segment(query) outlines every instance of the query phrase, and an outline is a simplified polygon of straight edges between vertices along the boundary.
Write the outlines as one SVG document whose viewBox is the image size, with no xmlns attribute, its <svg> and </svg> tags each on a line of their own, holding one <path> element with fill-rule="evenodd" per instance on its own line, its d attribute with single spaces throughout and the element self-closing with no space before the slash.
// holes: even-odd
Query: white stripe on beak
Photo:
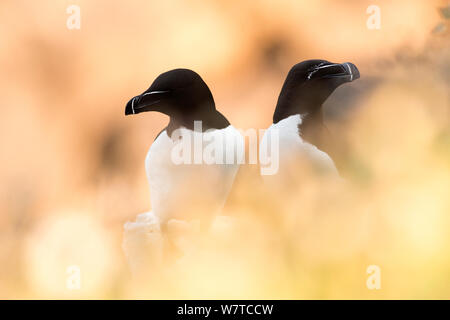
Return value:
<svg viewBox="0 0 450 320">
<path fill-rule="evenodd" d="M 318 70 L 326 68 L 333 67 L 338 65 L 340 64 L 334 64 L 324 65 L 322 64 L 324 63 L 320 64 L 316 67 L 309 73 L 307 78 L 309 79 L 307 80 L 311 79 L 312 75 L 318 71 Z"/>
<path fill-rule="evenodd" d="M 347 63 L 342 64 L 347 68 L 348 68 L 348 69 L 350 76 L 350 81 L 353 81 L 353 75 L 350 65 Z"/>
<path fill-rule="evenodd" d="M 327 68 L 339 65 L 340 64 L 331 64 L 329 65 L 320 66 L 314 69 L 316 69 L 316 70 L 320 69 Z"/>
<path fill-rule="evenodd" d="M 153 94 L 162 93 L 169 92 L 167 91 L 153 91 L 145 93 L 141 96 L 144 96 Z"/>
<path fill-rule="evenodd" d="M 135 114 L 134 104 L 135 98 L 136 97 L 133 97 L 132 102 L 132 107 L 131 105 L 132 109 L 132 113 Z"/>
</svg>

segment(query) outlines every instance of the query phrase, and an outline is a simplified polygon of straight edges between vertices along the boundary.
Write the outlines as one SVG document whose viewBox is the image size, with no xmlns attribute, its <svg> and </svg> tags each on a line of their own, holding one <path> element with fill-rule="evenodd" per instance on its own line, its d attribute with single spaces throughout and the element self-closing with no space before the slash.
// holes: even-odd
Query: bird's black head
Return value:
<svg viewBox="0 0 450 320">
<path fill-rule="evenodd" d="M 174 69 L 158 76 L 154 81 L 148 90 L 139 95 L 132 98 L 127 104 L 125 110 L 125 115 L 136 114 L 147 111 L 157 111 L 163 113 L 181 121 L 196 120 L 201 120 L 202 113 L 215 110 L 215 104 L 211 93 L 207 85 L 197 73 L 188 69 Z"/>
<path fill-rule="evenodd" d="M 348 62 L 340 64 L 334 63 L 324 60 L 307 60 L 293 66 L 289 72 L 282 88 L 272 122 L 276 123 L 289 116 L 297 114 L 304 115 L 310 115 L 320 111 L 322 105 L 335 89 L 344 83 L 354 81 L 360 77 L 359 71 L 355 65 Z"/>
</svg>

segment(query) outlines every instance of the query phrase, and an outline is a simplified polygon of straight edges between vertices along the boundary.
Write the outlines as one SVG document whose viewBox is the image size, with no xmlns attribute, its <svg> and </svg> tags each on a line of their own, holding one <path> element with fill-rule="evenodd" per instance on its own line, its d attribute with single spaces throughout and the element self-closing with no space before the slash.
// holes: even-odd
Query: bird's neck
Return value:
<svg viewBox="0 0 450 320">
<path fill-rule="evenodd" d="M 212 110 L 208 110 L 208 112 L 204 112 L 194 113 L 187 116 L 170 116 L 170 121 L 167 128 L 167 132 L 170 137 L 175 129 L 183 127 L 190 130 L 197 130 L 199 129 L 203 132 L 210 129 L 221 129 L 225 128 L 231 124 L 228 121 L 221 113 L 214 109 Z M 200 128 L 198 123 L 196 126 L 196 122 L 200 122 Z"/>
<path fill-rule="evenodd" d="M 324 125 L 323 118 L 322 103 L 314 97 L 317 96 L 304 88 L 298 88 L 296 91 L 289 87 L 289 83 L 285 83 L 281 91 L 273 117 L 273 122 L 274 124 L 293 115 L 300 115 L 302 122 L 298 125 L 299 133 L 302 139 L 320 148 L 324 138 L 323 136 L 326 129 Z"/>
<path fill-rule="evenodd" d="M 312 114 L 317 112 L 321 110 L 321 103 L 319 103 L 314 99 L 315 95 L 304 88 L 293 88 L 290 82 L 286 81 L 280 93 L 275 110 L 273 117 L 273 123 L 277 124 L 276 123 L 293 115 L 301 115 L 302 117 L 307 114 Z"/>
<path fill-rule="evenodd" d="M 319 147 L 322 143 L 324 138 L 324 134 L 326 129 L 323 120 L 323 112 L 321 106 L 320 108 L 310 113 L 306 113 L 301 115 L 302 121 L 298 126 L 299 132 L 303 140 L 304 140 Z"/>
</svg>

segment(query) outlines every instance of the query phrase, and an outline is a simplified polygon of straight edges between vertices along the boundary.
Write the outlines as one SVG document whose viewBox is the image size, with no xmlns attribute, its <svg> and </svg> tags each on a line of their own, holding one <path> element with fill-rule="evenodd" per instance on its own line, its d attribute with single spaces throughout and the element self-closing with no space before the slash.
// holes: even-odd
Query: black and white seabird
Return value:
<svg viewBox="0 0 450 320">
<path fill-rule="evenodd" d="M 136 222 L 128 222 L 125 226 L 124 248 L 131 261 L 136 244 L 148 241 L 148 232 L 155 238 L 147 243 L 151 246 L 158 246 L 161 241 L 157 234 L 169 227 L 171 221 L 190 223 L 196 220 L 200 226 L 207 226 L 221 210 L 229 192 L 243 156 L 238 150 L 244 148 L 244 141 L 242 136 L 216 108 L 212 94 L 207 85 L 196 72 L 186 69 L 175 69 L 159 75 L 154 81 L 148 90 L 130 100 L 125 107 L 125 115 L 133 115 L 149 111 L 156 111 L 168 115 L 170 119 L 168 126 L 161 131 L 151 146 L 145 161 L 147 176 L 149 182 L 152 211 L 139 215 Z M 202 145 L 207 141 L 222 141 L 213 155 L 224 160 L 207 164 L 201 156 L 207 147 L 198 149 L 198 144 Z M 174 147 L 189 152 L 188 162 L 178 163 L 174 160 Z M 143 239 L 139 234 L 145 234 Z M 201 128 L 196 127 L 200 122 Z M 226 160 L 233 158 L 231 162 Z"/>
<path fill-rule="evenodd" d="M 332 159 L 323 149 L 324 130 L 322 105 L 337 87 L 345 83 L 354 81 L 360 77 L 360 73 L 355 65 L 348 62 L 340 64 L 322 60 L 307 60 L 293 66 L 289 72 L 280 93 L 273 117 L 273 123 L 265 133 L 260 144 L 260 151 L 275 147 L 279 147 L 279 170 L 276 176 L 281 177 L 292 177 L 295 170 L 295 166 L 301 162 L 313 168 L 318 168 L 320 172 L 326 172 L 332 175 L 339 175 Z M 275 131 L 279 138 L 277 146 L 271 145 L 270 135 Z"/>
</svg>

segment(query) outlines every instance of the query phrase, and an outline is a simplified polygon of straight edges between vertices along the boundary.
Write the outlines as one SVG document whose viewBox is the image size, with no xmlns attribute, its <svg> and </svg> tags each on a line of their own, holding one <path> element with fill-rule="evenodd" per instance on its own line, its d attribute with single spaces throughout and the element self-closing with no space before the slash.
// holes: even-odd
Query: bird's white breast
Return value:
<svg viewBox="0 0 450 320">
<path fill-rule="evenodd" d="M 332 173 L 337 175 L 337 170 L 332 159 L 324 152 L 320 150 L 315 146 L 303 140 L 299 134 L 299 126 L 302 120 L 300 115 L 293 115 L 270 126 L 266 131 L 260 143 L 260 153 L 271 148 L 278 148 L 279 162 L 279 170 L 276 176 L 290 178 L 303 167 L 315 168 Z M 274 144 L 271 136 L 278 136 L 278 145 Z M 272 134 L 275 129 L 277 131 L 277 135 Z M 272 153 L 277 151 L 271 150 Z"/>
<path fill-rule="evenodd" d="M 203 161 L 199 164 L 194 164 L 194 142 L 202 141 L 203 150 L 208 143 L 203 141 L 224 141 L 221 151 L 225 157 L 232 152 L 239 146 L 244 143 L 242 135 L 232 125 L 220 130 L 213 130 L 202 133 L 183 128 L 178 129 L 177 135 L 179 139 L 173 139 L 167 135 L 167 131 L 162 132 L 152 145 L 147 155 L 145 164 L 149 183 L 152 211 L 164 222 L 170 219 L 190 220 L 204 218 L 211 218 L 220 211 L 231 188 L 234 178 L 239 166 L 238 159 L 232 163 L 216 164 L 207 164 Z M 174 159 L 174 148 L 180 151 L 180 147 L 192 150 L 191 163 L 184 163 L 178 164 Z"/>
</svg>

